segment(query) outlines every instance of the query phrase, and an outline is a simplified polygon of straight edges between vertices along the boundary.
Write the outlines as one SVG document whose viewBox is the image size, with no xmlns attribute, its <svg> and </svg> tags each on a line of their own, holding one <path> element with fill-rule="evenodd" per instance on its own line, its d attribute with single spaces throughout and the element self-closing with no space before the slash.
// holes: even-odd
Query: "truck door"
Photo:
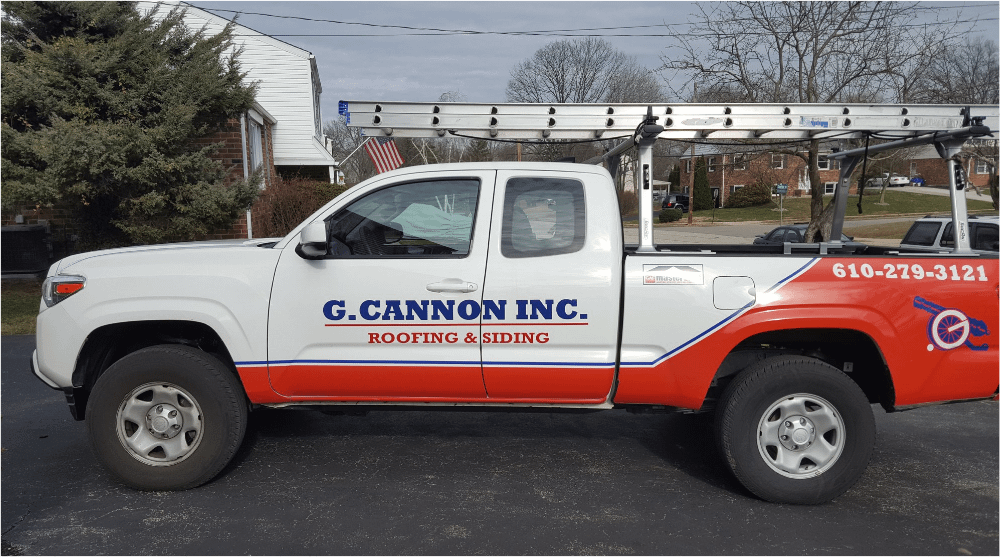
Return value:
<svg viewBox="0 0 1000 557">
<path fill-rule="evenodd" d="M 326 217 L 329 250 L 325 260 L 307 260 L 294 253 L 297 241 L 286 247 L 277 267 L 271 301 L 268 331 L 268 368 L 272 389 L 283 395 L 299 399 L 382 401 L 446 401 L 481 400 L 485 398 L 478 336 L 495 171 L 437 172 L 423 180 L 419 174 L 387 180 L 359 196 L 334 206 Z"/>
<path fill-rule="evenodd" d="M 613 386 L 617 350 L 622 259 L 622 242 L 617 205 L 609 177 L 600 168 L 577 173 L 498 171 L 486 285 L 483 296 L 482 337 L 483 374 L 490 401 L 593 404 L 605 402 Z"/>
</svg>

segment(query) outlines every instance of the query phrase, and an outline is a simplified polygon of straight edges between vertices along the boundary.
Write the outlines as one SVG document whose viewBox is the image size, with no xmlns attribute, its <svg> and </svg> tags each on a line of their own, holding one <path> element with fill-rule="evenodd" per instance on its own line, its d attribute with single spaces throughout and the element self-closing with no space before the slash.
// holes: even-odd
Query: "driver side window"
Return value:
<svg viewBox="0 0 1000 557">
<path fill-rule="evenodd" d="M 376 258 L 381 257 L 432 257 L 465 256 L 469 253 L 480 186 L 479 179 L 457 179 L 406 183 L 390 186 L 371 193 L 357 200 L 327 219 L 328 255 L 336 257 Z"/>
</svg>

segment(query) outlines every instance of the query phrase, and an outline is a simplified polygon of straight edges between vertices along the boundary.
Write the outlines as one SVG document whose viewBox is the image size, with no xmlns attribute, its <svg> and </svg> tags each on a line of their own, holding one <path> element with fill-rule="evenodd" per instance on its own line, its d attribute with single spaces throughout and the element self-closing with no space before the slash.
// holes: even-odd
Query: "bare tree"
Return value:
<svg viewBox="0 0 1000 557">
<path fill-rule="evenodd" d="M 345 173 L 345 181 L 349 184 L 355 184 L 375 174 L 375 168 L 369 157 L 358 149 L 367 138 L 361 134 L 361 128 L 351 128 L 347 126 L 343 116 L 327 121 L 322 132 L 327 136 L 333 157 L 341 162 L 340 169 Z"/>
<path fill-rule="evenodd" d="M 979 38 L 967 38 L 961 43 L 950 48 L 942 48 L 927 60 L 915 80 L 916 86 L 909 99 L 913 102 L 951 104 L 1000 104 L 1000 55 L 996 41 Z"/>
<path fill-rule="evenodd" d="M 936 53 L 956 40 L 955 25 L 937 25 L 931 31 L 910 29 L 918 14 L 915 3 L 891 2 L 785 2 L 745 2 L 699 3 L 692 25 L 692 39 L 678 36 L 684 53 L 677 59 L 663 57 L 661 70 L 680 78 L 675 94 L 688 97 L 692 88 L 697 87 L 710 93 L 714 102 L 788 102 L 811 103 L 904 101 L 914 91 L 920 68 Z M 810 141 L 806 150 L 787 151 L 803 159 L 808 165 L 812 195 L 810 224 L 806 233 L 807 241 L 830 237 L 834 206 L 824 206 L 823 187 L 818 168 L 819 141 Z"/>
<path fill-rule="evenodd" d="M 656 74 L 638 64 L 634 58 L 614 48 L 609 42 L 598 38 L 588 38 L 562 40 L 550 43 L 535 52 L 533 56 L 515 66 L 507 86 L 506 93 L 508 102 L 545 103 L 659 102 L 662 94 Z"/>
<path fill-rule="evenodd" d="M 921 68 L 912 97 L 913 102 L 953 104 L 1000 104 L 1000 53 L 996 42 L 978 37 L 964 39 L 961 43 L 950 48 L 943 48 L 929 59 L 925 67 Z M 990 176 L 989 186 L 994 208 L 998 208 L 997 142 L 994 138 L 967 142 L 960 155 L 969 173 L 974 162 L 986 163 Z"/>
<path fill-rule="evenodd" d="M 656 103 L 664 100 L 657 73 L 642 66 L 632 57 L 616 49 L 604 39 L 589 37 L 556 41 L 546 45 L 512 69 L 506 92 L 508 102 L 531 103 L 626 103 L 631 102 Z M 543 144 L 526 144 L 526 152 L 529 159 L 552 160 L 572 156 L 580 160 L 595 155 L 594 145 L 569 145 L 558 142 L 548 142 Z M 605 151 L 610 147 L 603 145 Z"/>
</svg>

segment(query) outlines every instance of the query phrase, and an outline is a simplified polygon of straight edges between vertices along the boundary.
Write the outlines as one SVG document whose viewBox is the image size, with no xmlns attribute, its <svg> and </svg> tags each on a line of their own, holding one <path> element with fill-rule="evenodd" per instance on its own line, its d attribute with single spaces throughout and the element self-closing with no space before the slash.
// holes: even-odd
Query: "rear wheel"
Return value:
<svg viewBox="0 0 1000 557">
<path fill-rule="evenodd" d="M 245 432 L 248 410 L 239 381 L 218 359 L 202 351 L 183 345 L 162 345 L 142 349 L 123 358 L 111 366 L 98 380 L 88 401 L 88 434 L 97 459 L 125 484 L 138 489 L 155 490 L 174 490 L 195 487 L 209 481 L 225 467 L 239 448 Z"/>
<path fill-rule="evenodd" d="M 717 410 L 716 431 L 721 452 L 733 473 L 746 488 L 765 500 L 784 503 L 815 504 L 828 501 L 842 494 L 855 484 L 865 470 L 874 446 L 875 428 L 871 406 L 861 389 L 841 371 L 816 359 L 794 356 L 781 356 L 764 360 L 738 375 L 724 391 Z"/>
</svg>

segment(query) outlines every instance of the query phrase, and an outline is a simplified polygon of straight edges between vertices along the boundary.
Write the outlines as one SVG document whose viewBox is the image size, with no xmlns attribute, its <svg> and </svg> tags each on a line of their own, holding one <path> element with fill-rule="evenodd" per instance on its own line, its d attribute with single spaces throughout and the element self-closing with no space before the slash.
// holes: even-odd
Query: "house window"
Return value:
<svg viewBox="0 0 1000 557">
<path fill-rule="evenodd" d="M 977 157 L 975 168 L 975 174 L 989 174 L 989 166 L 987 162 L 978 158 Z"/>
<path fill-rule="evenodd" d="M 314 123 L 316 136 L 321 138 L 323 134 L 322 129 L 322 123 L 320 98 L 321 88 L 317 86 L 314 86 L 314 100 L 313 98 L 314 105 L 313 109 L 314 115 Z"/>
<path fill-rule="evenodd" d="M 249 117 L 248 122 L 248 164 L 250 173 L 256 171 L 263 163 L 262 134 L 262 126 L 253 119 Z"/>
<path fill-rule="evenodd" d="M 708 157 L 707 161 L 708 171 L 709 172 L 714 172 L 716 171 L 717 163 L 717 157 Z"/>
<path fill-rule="evenodd" d="M 819 156 L 817 164 L 819 170 L 840 170 L 840 160 L 832 160 L 825 156 Z"/>
<path fill-rule="evenodd" d="M 691 173 L 691 160 L 687 158 L 684 162 L 684 172 L 687 173 Z"/>
<path fill-rule="evenodd" d="M 785 155 L 781 154 L 771 154 L 771 169 L 785 169 Z"/>
<path fill-rule="evenodd" d="M 837 186 L 837 182 L 824 182 L 824 195 L 833 195 L 835 191 Z"/>
<path fill-rule="evenodd" d="M 917 175 L 918 174 L 917 163 L 916 161 L 912 161 L 910 162 L 909 171 L 909 175 L 912 177 Z"/>
<path fill-rule="evenodd" d="M 683 193 L 685 194 L 689 194 L 689 191 L 690 187 L 688 186 L 684 186 L 683 189 Z"/>
<path fill-rule="evenodd" d="M 734 193 L 738 190 L 744 187 L 746 185 L 732 185 L 731 187 L 730 194 Z"/>
<path fill-rule="evenodd" d="M 747 159 L 747 155 L 735 155 L 733 161 L 734 159 L 733 166 L 734 170 L 746 170 L 748 166 Z"/>
</svg>

